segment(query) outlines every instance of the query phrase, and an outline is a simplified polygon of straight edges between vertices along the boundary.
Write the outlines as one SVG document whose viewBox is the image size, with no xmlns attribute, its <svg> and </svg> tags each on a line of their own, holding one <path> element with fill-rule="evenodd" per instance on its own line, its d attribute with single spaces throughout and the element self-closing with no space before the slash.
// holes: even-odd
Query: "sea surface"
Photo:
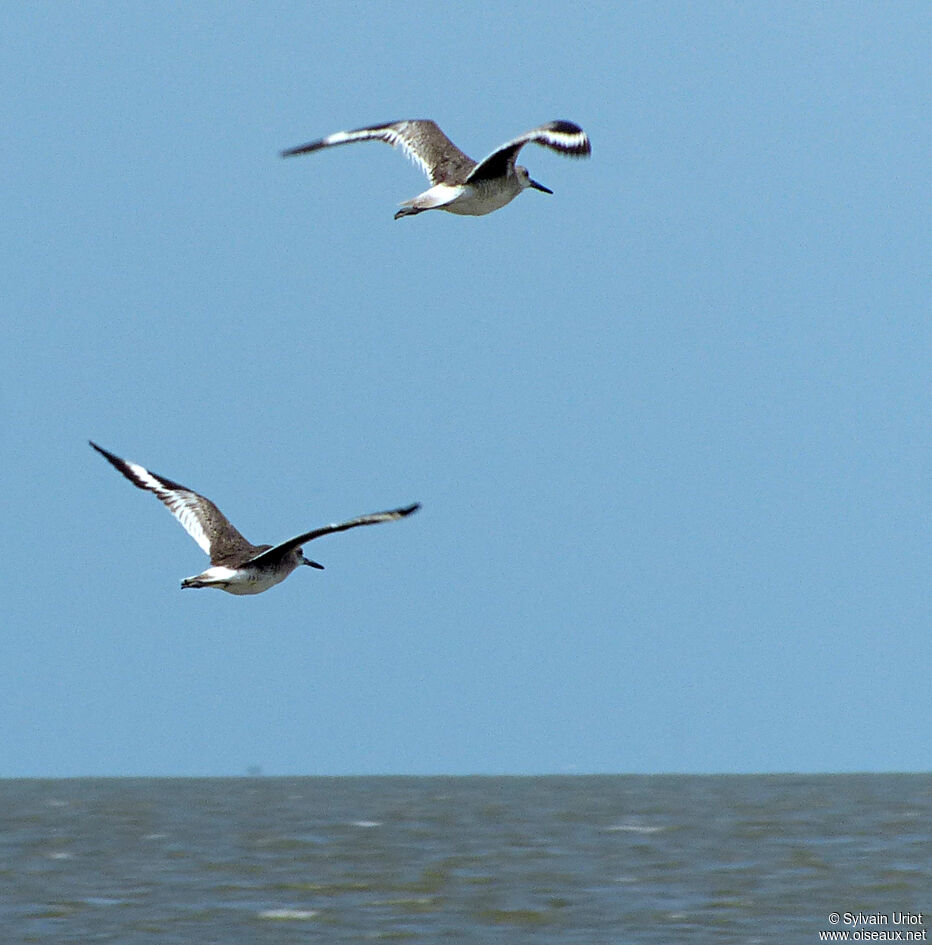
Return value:
<svg viewBox="0 0 932 945">
<path fill-rule="evenodd" d="M 815 944 L 821 931 L 878 932 L 925 934 L 932 916 L 932 775 L 438 777 L 0 780 L 0 944 L 166 943 L 249 945 L 328 942 L 549 943 L 742 943 Z"/>
</svg>

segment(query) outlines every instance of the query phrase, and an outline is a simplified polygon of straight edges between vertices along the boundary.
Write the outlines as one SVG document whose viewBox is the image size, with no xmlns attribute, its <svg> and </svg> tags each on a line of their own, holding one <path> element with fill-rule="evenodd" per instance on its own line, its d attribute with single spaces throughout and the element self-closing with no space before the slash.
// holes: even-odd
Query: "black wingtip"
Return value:
<svg viewBox="0 0 932 945">
<path fill-rule="evenodd" d="M 558 119 L 549 123 L 548 127 L 554 131 L 565 134 L 579 134 L 584 133 L 582 128 L 576 123 L 565 119 Z"/>
<path fill-rule="evenodd" d="M 122 461 L 113 454 L 98 445 L 93 440 L 88 440 L 89 445 L 112 464 L 119 468 L 119 465 Z"/>
<path fill-rule="evenodd" d="M 567 156 L 581 158 L 591 156 L 591 143 L 584 129 L 574 122 L 563 119 L 559 119 L 549 123 L 545 127 L 552 132 L 569 136 L 580 136 L 582 140 L 572 147 L 559 149 Z"/>
<path fill-rule="evenodd" d="M 280 156 L 284 158 L 312 152 L 320 149 L 322 145 L 322 141 L 314 141 L 280 151 Z"/>
</svg>

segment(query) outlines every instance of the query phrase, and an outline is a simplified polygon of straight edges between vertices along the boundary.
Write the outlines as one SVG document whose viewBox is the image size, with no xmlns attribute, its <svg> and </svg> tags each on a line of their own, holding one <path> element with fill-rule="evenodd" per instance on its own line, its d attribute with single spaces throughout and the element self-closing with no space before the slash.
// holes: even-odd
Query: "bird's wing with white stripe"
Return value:
<svg viewBox="0 0 932 945">
<path fill-rule="evenodd" d="M 525 144 L 533 142 L 562 154 L 573 157 L 585 157 L 591 153 L 591 145 L 585 132 L 575 123 L 563 120 L 556 120 L 548 123 L 519 136 L 503 145 L 478 164 L 468 176 L 466 183 L 503 176 L 514 163 L 518 153 Z"/>
<path fill-rule="evenodd" d="M 321 139 L 283 151 L 282 157 L 308 153 L 325 148 L 365 140 L 381 140 L 399 149 L 422 169 L 432 184 L 447 182 L 459 182 L 476 166 L 474 161 L 461 151 L 432 120 L 407 120 L 364 128 L 338 132 Z"/>
<path fill-rule="evenodd" d="M 90 442 L 91 446 L 98 452 L 131 482 L 139 488 L 154 493 L 165 505 L 206 554 L 210 555 L 211 545 L 210 535 L 221 533 L 234 540 L 239 539 L 245 545 L 249 545 L 210 500 L 171 480 L 153 473 L 138 464 L 126 461 Z"/>
<path fill-rule="evenodd" d="M 342 523 L 323 526 L 288 540 L 265 551 L 246 562 L 250 565 L 261 565 L 265 562 L 270 562 L 293 550 L 302 546 L 317 538 L 330 534 L 362 526 L 397 520 L 408 516 L 420 508 L 420 502 L 402 508 L 360 516 Z"/>
</svg>

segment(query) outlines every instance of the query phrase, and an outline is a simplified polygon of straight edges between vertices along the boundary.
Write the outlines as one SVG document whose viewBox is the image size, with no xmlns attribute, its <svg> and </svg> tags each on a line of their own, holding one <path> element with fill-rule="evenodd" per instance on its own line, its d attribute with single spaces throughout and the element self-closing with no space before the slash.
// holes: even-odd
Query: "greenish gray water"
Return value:
<svg viewBox="0 0 932 945">
<path fill-rule="evenodd" d="M 561 776 L 518 778 L 304 778 L 0 780 L 0 943 L 22 943 L 188 943 L 408 942 L 521 943 L 816 943 L 821 930 L 857 930 L 845 913 L 887 917 L 870 929 L 925 931 L 926 918 L 907 926 L 903 913 L 923 913 L 932 892 L 932 775 L 722 776 Z"/>
</svg>

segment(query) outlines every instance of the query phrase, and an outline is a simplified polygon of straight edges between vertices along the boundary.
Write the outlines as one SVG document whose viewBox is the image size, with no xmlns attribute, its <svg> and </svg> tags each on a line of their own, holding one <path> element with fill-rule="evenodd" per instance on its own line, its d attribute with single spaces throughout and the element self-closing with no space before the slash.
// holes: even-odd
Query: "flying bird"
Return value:
<svg viewBox="0 0 932 945">
<path fill-rule="evenodd" d="M 591 153 L 590 141 L 582 128 L 570 121 L 556 120 L 540 126 L 505 143 L 478 164 L 451 142 L 435 122 L 428 120 L 407 120 L 331 134 L 324 138 L 283 151 L 283 157 L 314 152 L 329 147 L 365 140 L 380 140 L 400 149 L 425 171 L 432 186 L 420 195 L 401 203 L 394 219 L 434 209 L 465 215 L 485 215 L 504 206 L 529 187 L 548 194 L 554 192 L 530 178 L 527 168 L 514 163 L 524 144 L 532 142 L 571 157 L 584 157 Z"/>
<path fill-rule="evenodd" d="M 301 564 L 322 570 L 324 566 L 303 556 L 302 546 L 319 537 L 361 526 L 397 520 L 412 514 L 420 508 L 420 503 L 393 510 L 365 515 L 337 524 L 326 525 L 299 535 L 277 545 L 253 545 L 242 536 L 211 500 L 171 480 L 156 474 L 135 463 L 123 460 L 89 440 L 91 446 L 138 488 L 154 493 L 167 507 L 189 534 L 210 558 L 211 566 L 200 574 L 186 578 L 181 583 L 182 588 L 214 587 L 236 595 L 258 594 L 281 582 Z"/>
</svg>

